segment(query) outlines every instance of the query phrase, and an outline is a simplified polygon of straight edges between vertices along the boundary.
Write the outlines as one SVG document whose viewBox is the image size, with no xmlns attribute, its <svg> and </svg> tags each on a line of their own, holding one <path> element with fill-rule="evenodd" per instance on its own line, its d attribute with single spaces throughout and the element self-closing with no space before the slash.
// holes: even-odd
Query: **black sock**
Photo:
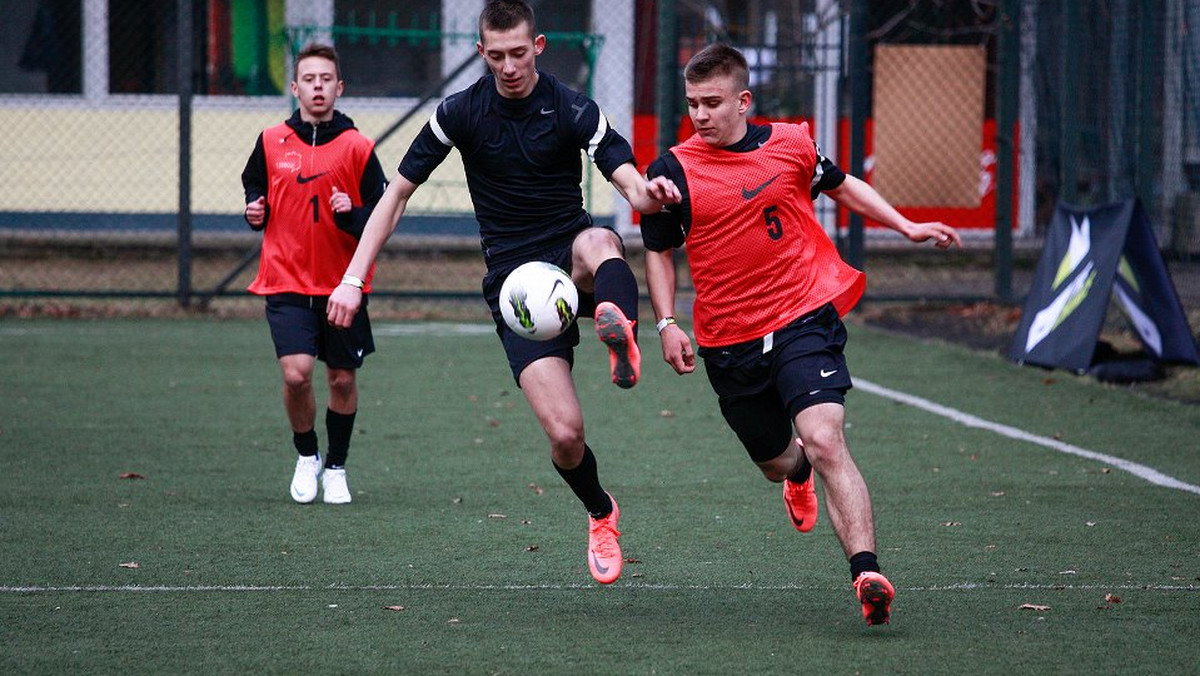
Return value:
<svg viewBox="0 0 1200 676">
<path fill-rule="evenodd" d="M 326 410 L 326 423 L 329 446 L 325 466 L 327 468 L 342 469 L 346 462 L 351 438 L 353 431 L 356 412 L 348 414 L 337 413 L 331 409 Z"/>
<path fill-rule="evenodd" d="M 850 557 L 849 561 L 851 570 L 851 576 L 852 582 L 857 579 L 860 574 L 864 572 L 881 572 L 874 552 L 866 551 L 862 551 Z"/>
<path fill-rule="evenodd" d="M 620 258 L 612 258 L 603 262 L 597 269 L 594 276 L 595 288 L 594 294 L 597 304 L 606 301 L 614 303 L 625 315 L 627 319 L 634 321 L 635 341 L 637 336 L 638 302 L 638 288 L 636 278 L 627 262 Z"/>
<path fill-rule="evenodd" d="M 787 479 L 793 483 L 801 484 L 808 480 L 812 472 L 812 466 L 802 451 L 802 458 L 799 468 L 791 475 Z"/>
<path fill-rule="evenodd" d="M 318 439 L 315 430 L 309 430 L 308 432 L 298 433 L 293 431 L 293 443 L 300 456 L 311 457 L 317 455 L 318 451 Z"/>
<path fill-rule="evenodd" d="M 596 459 L 590 448 L 585 444 L 583 459 L 578 466 L 572 469 L 564 469 L 552 462 L 557 471 L 581 501 L 590 515 L 594 518 L 602 518 L 612 512 L 612 501 L 599 482 Z"/>
</svg>

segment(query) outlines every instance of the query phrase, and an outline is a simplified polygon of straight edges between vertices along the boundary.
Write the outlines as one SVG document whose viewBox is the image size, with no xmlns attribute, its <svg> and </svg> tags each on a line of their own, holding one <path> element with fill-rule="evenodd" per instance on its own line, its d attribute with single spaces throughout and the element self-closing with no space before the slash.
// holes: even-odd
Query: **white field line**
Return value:
<svg viewBox="0 0 1200 676">
<path fill-rule="evenodd" d="M 223 593 L 338 592 L 448 591 L 452 592 L 573 591 L 599 588 L 596 583 L 573 584 L 534 584 L 524 585 L 454 584 L 339 585 L 318 586 L 306 585 L 234 585 L 156 586 L 126 585 L 0 586 L 0 593 L 17 594 L 61 593 Z M 1140 584 L 1125 582 L 1110 584 L 982 583 L 972 581 L 940 585 L 899 587 L 900 591 L 913 592 L 997 591 L 1014 590 L 1087 591 L 1135 590 L 1165 592 L 1200 592 L 1200 584 Z M 751 583 L 723 585 L 682 585 L 631 582 L 614 585 L 611 589 L 630 589 L 656 591 L 763 591 L 768 592 L 791 591 L 845 591 L 842 587 L 791 584 L 777 585 L 763 585 Z"/>
<path fill-rule="evenodd" d="M 855 377 L 854 388 L 902 403 L 948 418 L 965 426 L 987 430 L 1012 439 L 1039 445 L 1064 453 L 1100 462 L 1115 467 L 1153 484 L 1200 495 L 1200 486 L 1187 483 L 1164 474 L 1153 468 L 1128 460 L 1088 450 L 1050 438 L 1033 434 L 1017 428 L 989 421 L 961 411 L 909 394 L 881 386 Z"/>
</svg>

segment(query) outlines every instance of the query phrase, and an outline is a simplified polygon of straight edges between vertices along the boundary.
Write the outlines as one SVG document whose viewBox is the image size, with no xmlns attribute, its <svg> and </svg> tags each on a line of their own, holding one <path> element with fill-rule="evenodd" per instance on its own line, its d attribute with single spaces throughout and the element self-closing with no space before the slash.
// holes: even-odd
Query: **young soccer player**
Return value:
<svg viewBox="0 0 1200 676">
<path fill-rule="evenodd" d="M 866 183 L 845 174 L 820 154 L 805 124 L 751 125 L 746 118 L 752 102 L 746 60 L 738 50 L 717 43 L 699 51 L 684 70 L 686 102 L 697 133 L 653 162 L 647 175 L 669 177 L 682 193 L 680 204 L 641 219 L 646 252 L 647 278 L 665 361 L 681 374 L 693 372 L 695 361 L 690 338 L 674 321 L 675 281 L 671 250 L 685 245 L 695 290 L 694 333 L 723 416 L 767 480 L 782 482 L 784 503 L 793 525 L 803 533 L 812 530 L 819 510 L 811 471 L 821 476 L 831 523 L 849 560 L 853 585 L 868 625 L 888 622 L 894 590 L 877 563 L 872 509 L 866 485 L 851 455 L 843 434 L 845 392 L 852 386 L 843 351 L 847 333 L 839 317 L 855 306 L 865 287 L 865 275 L 843 262 L 814 215 L 812 200 L 820 193 L 919 242 L 933 240 L 940 249 L 961 242 L 956 230 L 942 223 L 915 223 L 903 217 Z"/>
<path fill-rule="evenodd" d="M 582 205 L 582 151 L 640 212 L 657 211 L 666 203 L 678 200 L 678 193 L 666 178 L 647 182 L 636 169 L 630 144 L 611 128 L 596 103 L 536 68 L 536 57 L 546 48 L 546 37 L 537 33 L 533 10 L 522 0 L 489 0 L 480 15 L 478 51 L 491 71 L 467 89 L 445 98 L 411 145 L 367 225 L 361 242 L 345 273 L 352 277 L 363 276 L 404 213 L 409 198 L 455 147 L 462 156 L 487 268 L 482 287 L 513 375 L 550 442 L 551 462 L 587 510 L 589 527 L 587 554 L 590 573 L 601 583 L 615 582 L 622 570 L 617 503 L 599 481 L 596 458 L 586 441 L 582 412 L 571 373 L 574 347 L 580 342 L 578 324 L 552 341 L 534 342 L 516 335 L 506 325 L 499 310 L 499 290 L 508 273 L 522 263 L 535 260 L 552 262 L 568 272 L 581 292 L 580 317 L 594 312 L 596 334 L 609 348 L 612 379 L 620 388 L 634 387 L 640 375 L 640 353 L 636 340 L 638 290 L 636 280 L 623 256 L 622 239 L 611 229 L 595 226 Z M 346 283 L 331 294 L 328 320 L 336 326 L 349 326 L 359 306 L 360 289 Z"/>
<path fill-rule="evenodd" d="M 245 219 L 253 229 L 264 231 L 259 271 L 248 290 L 266 298 L 266 314 L 283 378 L 283 399 L 298 455 L 289 492 L 296 502 L 310 503 L 317 497 L 319 479 L 326 504 L 351 503 L 345 468 L 357 407 L 356 375 L 366 355 L 375 350 L 366 305 L 351 324 L 335 328 L 326 319 L 326 298 L 340 283 L 369 214 L 387 186 L 371 140 L 359 133 L 351 119 L 333 107 L 344 88 L 336 51 L 330 46 L 313 44 L 296 55 L 291 90 L 300 106 L 288 120 L 262 131 L 241 175 L 246 197 Z M 312 379 L 317 359 L 326 362 L 328 405 L 325 415 L 328 451 L 322 464 L 316 430 L 316 400 Z M 363 270 L 353 282 L 365 292 L 369 291 L 370 270 Z"/>
</svg>

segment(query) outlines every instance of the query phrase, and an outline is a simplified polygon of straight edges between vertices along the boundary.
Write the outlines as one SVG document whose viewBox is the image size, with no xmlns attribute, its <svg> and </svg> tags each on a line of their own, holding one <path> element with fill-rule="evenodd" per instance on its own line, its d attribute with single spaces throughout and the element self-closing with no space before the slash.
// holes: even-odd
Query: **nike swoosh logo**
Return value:
<svg viewBox="0 0 1200 676">
<path fill-rule="evenodd" d="M 359 359 L 362 357 L 364 353 L 364 349 L 361 349 L 357 350 L 356 355 Z"/>
<path fill-rule="evenodd" d="M 745 200 L 749 200 L 755 197 L 763 190 L 777 179 L 782 174 L 778 174 L 771 178 L 764 183 L 752 190 L 742 189 L 742 195 Z"/>
<path fill-rule="evenodd" d="M 821 378 L 827 378 L 833 375 L 839 371 L 836 369 L 829 371 L 822 369 L 820 373 Z"/>
<path fill-rule="evenodd" d="M 556 109 L 551 109 L 547 110 L 544 107 L 540 109 L 540 114 L 545 115 L 550 115 L 554 113 Z"/>
<path fill-rule="evenodd" d="M 297 175 L 297 182 L 300 184 L 305 184 L 323 176 L 329 172 L 322 172 L 312 176 L 305 177 L 302 173 Z"/>
<path fill-rule="evenodd" d="M 609 568 L 602 565 L 599 561 L 595 553 L 592 551 L 592 559 L 593 565 L 598 573 L 602 574 L 606 574 L 608 572 Z"/>
</svg>

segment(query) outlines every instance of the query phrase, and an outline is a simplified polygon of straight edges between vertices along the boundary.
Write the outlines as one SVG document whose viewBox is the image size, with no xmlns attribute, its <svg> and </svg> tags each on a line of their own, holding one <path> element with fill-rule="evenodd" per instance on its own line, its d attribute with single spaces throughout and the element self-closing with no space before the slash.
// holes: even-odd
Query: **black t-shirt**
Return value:
<svg viewBox="0 0 1200 676">
<path fill-rule="evenodd" d="M 469 88 L 445 98 L 414 141 L 398 167 L 400 174 L 417 185 L 424 182 L 455 146 L 463 159 L 469 190 L 480 229 L 481 244 L 489 267 L 531 257 L 537 252 L 567 241 L 577 232 L 593 223 L 583 207 L 581 150 L 586 151 L 607 180 L 621 164 L 635 161 L 629 142 L 611 128 L 595 102 L 563 85 L 554 76 L 539 71 L 539 79 L 529 97 L 513 100 L 499 96 L 493 75 L 486 75 Z"/>
<path fill-rule="evenodd" d="M 641 219 L 641 230 L 644 246 L 651 251 L 664 251 L 683 246 L 692 221 L 689 192 L 684 171 L 676 157 L 669 151 L 650 163 L 647 173 L 648 177 L 666 176 L 674 182 L 681 192 L 682 200 L 679 204 L 668 206 L 666 210 L 652 214 L 644 214 Z M 830 160 L 823 156 L 818 145 L 816 167 L 810 186 L 810 195 L 814 200 L 821 192 L 838 188 L 846 178 L 846 174 Z M 749 124 L 747 132 L 740 141 L 723 149 L 732 152 L 753 152 L 771 138 L 772 126 Z"/>
</svg>

